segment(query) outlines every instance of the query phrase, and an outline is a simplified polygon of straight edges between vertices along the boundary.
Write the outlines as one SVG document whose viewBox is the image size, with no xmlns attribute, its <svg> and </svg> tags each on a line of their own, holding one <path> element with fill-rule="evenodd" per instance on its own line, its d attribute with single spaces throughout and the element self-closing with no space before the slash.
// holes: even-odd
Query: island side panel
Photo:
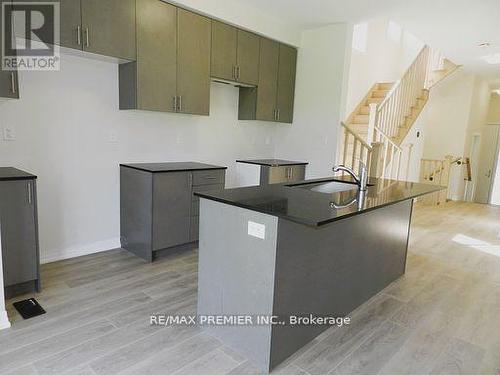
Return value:
<svg viewBox="0 0 500 375">
<path fill-rule="evenodd" d="M 142 258 L 150 262 L 152 261 L 152 205 L 153 177 L 152 173 L 121 166 L 120 169 L 120 233 L 121 247 Z"/>
<path fill-rule="evenodd" d="M 345 316 L 404 274 L 412 206 L 412 200 L 403 202 L 338 221 L 320 228 L 314 228 L 283 220 L 279 221 L 276 267 L 275 296 L 273 313 L 280 316 L 301 315 L 331 316 L 340 317 Z M 277 365 L 329 327 L 325 326 L 274 326 L 272 330 L 271 355 L 271 369 Z"/>
<path fill-rule="evenodd" d="M 275 272 L 275 262 L 278 218 L 272 216 L 201 198 L 200 203 L 199 265 L 198 286 L 198 315 L 272 315 Z M 270 359 L 271 326 L 224 326 L 222 327 L 207 327 L 207 332 L 217 337 L 226 345 L 245 355 L 265 370 L 269 369 Z M 265 238 L 261 239 L 248 235 L 248 221 L 265 225 Z"/>
</svg>

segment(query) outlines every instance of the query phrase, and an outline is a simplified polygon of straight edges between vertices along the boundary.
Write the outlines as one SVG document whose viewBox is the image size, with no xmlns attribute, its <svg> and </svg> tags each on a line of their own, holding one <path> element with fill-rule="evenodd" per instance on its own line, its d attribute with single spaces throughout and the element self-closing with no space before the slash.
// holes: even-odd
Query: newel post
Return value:
<svg viewBox="0 0 500 375">
<path fill-rule="evenodd" d="M 382 163 L 382 161 L 383 143 L 379 142 L 375 142 L 371 144 L 372 147 L 370 165 L 369 176 L 373 178 L 377 178 L 381 176 L 381 173 L 379 173 L 380 167 Z"/>
<path fill-rule="evenodd" d="M 377 110 L 377 103 L 371 103 L 370 105 L 369 103 L 370 110 L 369 115 L 368 130 L 367 139 L 367 143 L 370 144 L 374 142 L 375 128 L 376 124 Z"/>
</svg>

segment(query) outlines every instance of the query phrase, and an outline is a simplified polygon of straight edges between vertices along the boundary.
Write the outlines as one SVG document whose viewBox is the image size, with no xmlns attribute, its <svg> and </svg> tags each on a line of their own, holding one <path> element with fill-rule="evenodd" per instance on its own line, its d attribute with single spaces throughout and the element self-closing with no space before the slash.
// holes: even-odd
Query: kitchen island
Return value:
<svg viewBox="0 0 500 375">
<path fill-rule="evenodd" d="M 207 330 L 227 345 L 246 356 L 267 372 L 271 370 L 330 326 L 326 324 L 290 324 L 293 317 L 343 317 L 404 274 L 405 270 L 413 200 L 422 195 L 438 191 L 441 187 L 415 183 L 378 179 L 371 180 L 367 191 L 360 191 L 357 185 L 346 179 L 329 178 L 295 183 L 233 189 L 218 192 L 196 193 L 200 198 L 200 222 L 198 312 L 199 316 L 251 316 L 252 325 L 235 325 L 207 326 Z M 256 324 L 256 316 L 276 316 L 278 324 Z"/>
</svg>

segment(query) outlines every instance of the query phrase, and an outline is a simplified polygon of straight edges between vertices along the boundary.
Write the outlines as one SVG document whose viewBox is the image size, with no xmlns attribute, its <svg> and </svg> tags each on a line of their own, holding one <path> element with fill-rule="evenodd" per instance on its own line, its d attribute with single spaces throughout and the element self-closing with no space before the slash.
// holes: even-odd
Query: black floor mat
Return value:
<svg viewBox="0 0 500 375">
<path fill-rule="evenodd" d="M 29 319 L 41 315 L 45 314 L 46 312 L 34 298 L 29 299 L 13 303 L 13 305 L 20 314 L 24 319 Z"/>
</svg>

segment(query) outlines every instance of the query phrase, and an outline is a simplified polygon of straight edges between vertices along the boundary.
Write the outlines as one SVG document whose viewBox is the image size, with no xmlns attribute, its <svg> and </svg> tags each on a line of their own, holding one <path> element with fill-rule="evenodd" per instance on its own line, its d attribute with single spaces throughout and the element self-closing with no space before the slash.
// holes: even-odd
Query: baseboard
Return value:
<svg viewBox="0 0 500 375">
<path fill-rule="evenodd" d="M 81 256 L 93 254 L 121 247 L 120 241 L 119 237 L 107 240 L 99 241 L 93 243 L 87 244 L 83 244 L 76 247 L 57 250 L 47 251 L 42 250 L 40 260 L 42 264 L 49 263 L 61 260 L 73 258 Z"/>
<path fill-rule="evenodd" d="M 11 327 L 11 324 L 8 318 L 7 312 L 5 311 L 0 311 L 0 330 L 6 329 Z"/>
</svg>

